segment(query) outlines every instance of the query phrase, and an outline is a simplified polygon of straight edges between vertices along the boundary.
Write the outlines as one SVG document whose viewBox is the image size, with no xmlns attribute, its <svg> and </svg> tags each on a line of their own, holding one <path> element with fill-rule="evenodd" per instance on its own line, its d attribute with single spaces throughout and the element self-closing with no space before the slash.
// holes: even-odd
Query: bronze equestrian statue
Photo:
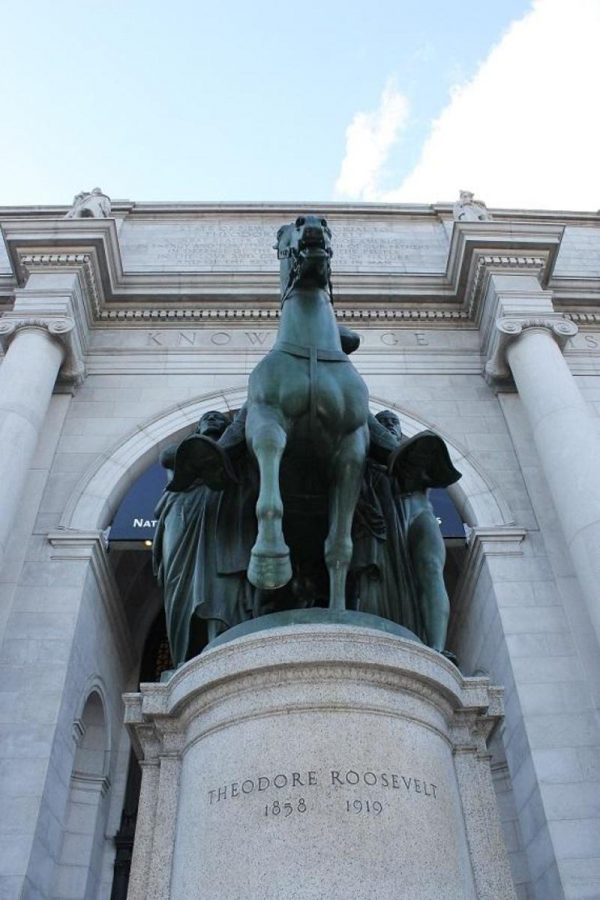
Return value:
<svg viewBox="0 0 600 900">
<path fill-rule="evenodd" d="M 285 585 L 292 577 L 290 554 L 282 530 L 283 506 L 279 482 L 281 460 L 287 448 L 292 457 L 296 448 L 308 448 L 316 466 L 323 468 L 327 485 L 329 521 L 324 556 L 329 575 L 329 606 L 334 609 L 344 609 L 346 578 L 352 555 L 351 528 L 369 444 L 367 387 L 344 351 L 333 309 L 331 291 L 331 233 L 325 218 L 308 214 L 279 229 L 276 245 L 280 266 L 282 296 L 280 325 L 274 347 L 252 372 L 249 379 L 246 426 L 246 442 L 260 469 L 260 488 L 256 510 L 258 533 L 252 552 L 247 577 L 255 587 L 269 591 Z"/>
<path fill-rule="evenodd" d="M 219 437 L 225 424 L 214 411 L 203 418 L 197 431 L 169 450 L 162 462 L 173 473 L 161 503 L 154 562 L 164 590 L 172 654 L 176 666 L 201 650 L 203 632 L 209 641 L 227 628 L 270 612 L 326 605 L 335 610 L 353 609 L 394 621 L 437 650 L 443 653 L 449 606 L 443 579 L 445 547 L 426 491 L 431 487 L 447 487 L 459 478 L 442 439 L 429 430 L 403 439 L 397 416 L 390 409 L 375 417 L 369 413 L 367 387 L 347 356 L 359 347 L 359 336 L 335 322 L 331 284 L 331 233 L 325 218 L 306 214 L 278 230 L 276 248 L 280 264 L 282 318 L 274 346 L 250 374 L 247 402 Z"/>
</svg>

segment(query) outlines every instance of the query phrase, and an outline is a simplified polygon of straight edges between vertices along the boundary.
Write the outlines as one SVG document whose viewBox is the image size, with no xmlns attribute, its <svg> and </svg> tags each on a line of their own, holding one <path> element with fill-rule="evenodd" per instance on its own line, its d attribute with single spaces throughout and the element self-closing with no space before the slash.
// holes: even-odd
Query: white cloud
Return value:
<svg viewBox="0 0 600 900">
<path fill-rule="evenodd" d="M 357 197 L 366 200 L 376 199 L 377 191 L 377 180 L 392 148 L 407 120 L 409 107 L 407 99 L 397 91 L 394 81 L 390 79 L 383 90 L 378 109 L 374 112 L 358 112 L 346 130 L 346 152 L 335 187 L 337 195 Z"/>
<path fill-rule="evenodd" d="M 473 78 L 453 91 L 450 101 L 432 127 L 416 165 L 396 190 L 382 191 L 378 177 L 381 171 L 373 160 L 360 197 L 398 202 L 427 202 L 456 199 L 459 189 L 470 189 L 490 206 L 579 209 L 600 208 L 600 127 L 598 53 L 600 42 L 600 0 L 534 0 L 531 11 L 512 25 L 489 54 Z"/>
</svg>

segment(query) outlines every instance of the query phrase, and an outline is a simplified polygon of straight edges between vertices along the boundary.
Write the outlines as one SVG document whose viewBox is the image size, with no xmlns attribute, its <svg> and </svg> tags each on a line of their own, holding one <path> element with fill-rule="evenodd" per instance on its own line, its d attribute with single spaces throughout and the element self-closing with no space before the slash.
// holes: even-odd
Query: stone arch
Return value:
<svg viewBox="0 0 600 900">
<path fill-rule="evenodd" d="M 470 526 L 502 526 L 515 524 L 512 513 L 501 491 L 486 471 L 478 464 L 469 450 L 461 447 L 438 426 L 412 414 L 396 404 L 375 396 L 370 396 L 370 407 L 376 412 L 388 408 L 394 410 L 401 420 L 403 433 L 409 437 L 424 429 L 431 429 L 441 436 L 447 444 L 453 465 L 462 473 L 462 478 L 447 490 L 465 522 Z"/>
<path fill-rule="evenodd" d="M 246 391 L 243 387 L 207 394 L 196 400 L 177 405 L 151 419 L 103 454 L 100 461 L 95 463 L 81 478 L 64 510 L 59 527 L 84 531 L 102 529 L 109 524 L 122 497 L 141 472 L 150 464 L 158 461 L 161 450 L 188 431 L 203 413 L 211 409 L 217 409 L 225 412 L 240 407 L 246 400 Z"/>
<path fill-rule="evenodd" d="M 80 711 L 74 723 L 74 735 L 76 743 L 76 750 L 73 768 L 73 774 L 94 778 L 108 779 L 111 741 L 109 720 L 106 714 L 106 703 L 101 683 L 97 680 L 93 680 L 87 685 L 83 695 L 83 701 L 80 705 Z"/>
<path fill-rule="evenodd" d="M 91 898 L 96 897 L 100 881 L 107 807 L 105 800 L 110 784 L 108 777 L 110 746 L 110 738 L 104 698 L 100 685 L 96 683 L 85 691 L 80 713 L 74 722 L 73 735 L 76 746 L 63 825 L 63 834 L 61 848 L 55 872 L 53 896 Z"/>
<path fill-rule="evenodd" d="M 157 460 L 164 446 L 186 433 L 202 414 L 210 409 L 226 411 L 240 407 L 246 400 L 246 388 L 233 388 L 208 394 L 158 415 L 143 425 L 104 454 L 101 460 L 85 473 L 73 492 L 61 518 L 60 527 L 84 531 L 103 529 L 109 524 L 124 493 L 146 467 Z M 419 419 L 396 404 L 376 396 L 371 396 L 371 407 L 374 412 L 387 408 L 394 409 L 400 416 L 404 432 L 408 437 L 428 426 L 441 435 L 447 443 L 453 463 L 462 474 L 462 479 L 450 488 L 450 493 L 465 522 L 472 526 L 506 526 L 514 523 L 510 510 L 499 489 L 475 461 L 469 451 L 460 447 L 433 423 Z"/>
</svg>

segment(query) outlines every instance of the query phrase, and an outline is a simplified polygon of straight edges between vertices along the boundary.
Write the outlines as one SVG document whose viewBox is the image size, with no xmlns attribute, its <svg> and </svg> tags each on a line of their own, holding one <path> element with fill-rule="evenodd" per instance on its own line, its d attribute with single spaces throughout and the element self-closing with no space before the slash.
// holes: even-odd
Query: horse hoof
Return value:
<svg viewBox="0 0 600 900">
<path fill-rule="evenodd" d="M 273 590 L 282 587 L 292 579 L 292 570 L 289 553 L 281 556 L 269 556 L 259 555 L 252 552 L 247 573 L 248 580 L 254 587 L 265 590 Z"/>
</svg>

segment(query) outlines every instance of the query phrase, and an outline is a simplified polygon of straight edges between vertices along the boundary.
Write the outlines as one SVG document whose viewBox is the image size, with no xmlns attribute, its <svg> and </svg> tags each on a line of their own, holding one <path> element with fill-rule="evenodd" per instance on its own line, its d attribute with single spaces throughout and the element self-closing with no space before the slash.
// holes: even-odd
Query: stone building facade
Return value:
<svg viewBox="0 0 600 900">
<path fill-rule="evenodd" d="M 139 788 L 139 767 L 131 754 L 121 696 L 166 667 L 158 597 L 145 541 L 112 543 L 109 530 L 122 498 L 170 442 L 188 433 L 206 409 L 234 410 L 243 404 L 248 374 L 273 341 L 277 325 L 279 289 L 273 239 L 279 225 L 310 209 L 304 204 L 164 204 L 113 202 L 110 211 L 92 192 L 91 213 L 69 214 L 67 207 L 0 208 L 0 263 L 0 562 L 0 899 L 124 898 Z M 407 436 L 428 427 L 443 435 L 462 478 L 449 492 L 466 526 L 466 540 L 449 547 L 448 581 L 452 605 L 449 645 L 465 674 L 486 674 L 505 690 L 505 720 L 490 743 L 496 792 L 518 898 L 545 900 L 600 898 L 600 359 L 600 214 L 496 210 L 458 217 L 451 204 L 431 206 L 322 205 L 334 235 L 333 281 L 337 317 L 360 333 L 363 343 L 352 359 L 369 386 L 374 411 L 388 407 L 398 411 Z"/>
</svg>

